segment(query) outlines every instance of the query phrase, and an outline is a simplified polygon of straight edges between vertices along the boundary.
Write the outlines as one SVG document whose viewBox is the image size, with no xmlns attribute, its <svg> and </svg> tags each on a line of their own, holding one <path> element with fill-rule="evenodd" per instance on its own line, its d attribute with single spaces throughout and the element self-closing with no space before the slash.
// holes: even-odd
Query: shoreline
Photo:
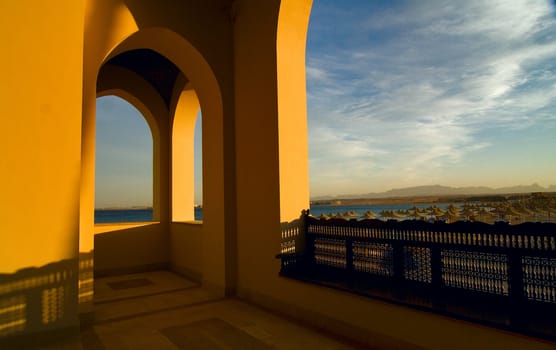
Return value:
<svg viewBox="0 0 556 350">
<path fill-rule="evenodd" d="M 505 194 L 480 194 L 458 195 L 441 195 L 419 196 L 394 197 L 378 198 L 343 198 L 319 200 L 311 200 L 310 205 L 332 206 L 347 205 L 378 205 L 401 204 L 442 203 L 486 202 L 497 202 L 519 200 L 529 198 L 536 193 L 507 193 Z M 539 192 L 545 195 L 556 197 L 556 192 Z"/>
</svg>

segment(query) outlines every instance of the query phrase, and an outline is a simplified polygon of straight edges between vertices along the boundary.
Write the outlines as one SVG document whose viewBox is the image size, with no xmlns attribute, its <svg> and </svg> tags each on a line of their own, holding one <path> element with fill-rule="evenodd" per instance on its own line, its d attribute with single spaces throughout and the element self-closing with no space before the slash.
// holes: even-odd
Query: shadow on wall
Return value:
<svg viewBox="0 0 556 350">
<path fill-rule="evenodd" d="M 281 242 L 280 253 L 277 257 L 283 254 L 300 254 L 304 252 L 305 246 L 305 238 L 306 222 L 305 217 L 307 213 L 308 215 L 309 210 L 303 210 L 301 213 L 300 218 L 293 220 L 289 222 L 283 222 L 280 224 L 281 230 Z"/>
<path fill-rule="evenodd" d="M 95 256 L 94 273 L 95 277 L 127 273 L 141 272 L 150 270 L 165 269 L 169 267 L 169 235 L 165 225 L 158 223 L 144 223 L 140 224 L 116 224 L 96 225 L 94 242 L 95 248 Z"/>
<path fill-rule="evenodd" d="M 37 341 L 34 337 L 28 337 L 27 334 L 38 334 L 44 331 L 58 330 L 62 333 L 67 334 L 78 333 L 78 305 L 75 301 L 84 302 L 92 301 L 93 290 L 92 279 L 92 260 L 93 252 L 79 254 L 79 259 L 70 259 L 52 263 L 39 267 L 31 267 L 22 269 L 12 274 L 0 274 L 0 348 L 16 344 Z"/>
</svg>

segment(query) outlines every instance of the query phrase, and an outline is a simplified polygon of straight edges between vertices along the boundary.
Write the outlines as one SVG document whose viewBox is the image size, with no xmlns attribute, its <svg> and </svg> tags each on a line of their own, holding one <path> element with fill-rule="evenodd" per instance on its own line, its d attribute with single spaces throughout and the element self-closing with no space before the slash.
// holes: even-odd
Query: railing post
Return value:
<svg viewBox="0 0 556 350">
<path fill-rule="evenodd" d="M 312 273 L 315 269 L 314 246 L 314 237 L 310 233 L 310 225 L 309 210 L 304 210 L 302 215 L 302 219 L 300 236 L 304 236 L 300 241 L 303 245 L 302 267 L 304 271 Z"/>
<path fill-rule="evenodd" d="M 42 317 L 44 313 L 48 312 L 48 310 L 44 310 L 44 307 L 42 297 L 42 292 L 46 289 L 50 287 L 50 283 L 45 286 L 34 288 L 30 290 L 25 293 L 26 303 L 26 329 L 30 329 L 35 330 L 43 328 L 43 321 Z"/>
<path fill-rule="evenodd" d="M 298 229 L 298 234 L 295 240 L 295 252 L 299 254 L 304 254 L 307 248 L 307 244 L 306 239 L 308 232 L 308 220 L 309 210 L 303 210 L 301 214 Z"/>
<path fill-rule="evenodd" d="M 353 253 L 353 237 L 349 236 L 345 236 L 346 254 L 346 273 L 349 285 L 353 286 L 357 281 L 356 282 L 354 274 Z"/>
<path fill-rule="evenodd" d="M 523 272 L 521 259 L 521 255 L 518 249 L 513 248 L 509 248 L 508 259 L 508 269 L 509 291 L 509 295 L 512 306 L 511 311 L 512 309 L 511 320 L 512 326 L 516 326 L 520 329 L 524 321 L 524 317 L 523 313 L 525 306 L 525 299 L 523 277 Z"/>
<path fill-rule="evenodd" d="M 394 274 L 393 278 L 396 285 L 401 285 L 404 281 L 404 255 L 403 251 L 404 245 L 400 241 L 396 241 L 392 243 L 393 251 L 393 270 Z"/>
<path fill-rule="evenodd" d="M 442 262 L 441 247 L 435 244 L 433 244 L 431 248 L 431 282 L 433 293 L 437 295 L 441 294 L 442 282 L 442 268 L 443 270 Z"/>
</svg>

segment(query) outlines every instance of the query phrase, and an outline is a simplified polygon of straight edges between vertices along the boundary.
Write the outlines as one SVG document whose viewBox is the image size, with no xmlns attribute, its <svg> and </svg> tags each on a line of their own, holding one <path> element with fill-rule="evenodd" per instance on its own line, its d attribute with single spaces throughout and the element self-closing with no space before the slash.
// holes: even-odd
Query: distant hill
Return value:
<svg viewBox="0 0 556 350">
<path fill-rule="evenodd" d="M 363 198 L 369 199 L 384 198 L 408 197 L 427 196 L 439 196 L 462 195 L 484 195 L 501 194 L 520 193 L 543 192 L 556 192 L 556 185 L 551 185 L 545 188 L 536 183 L 529 185 L 521 185 L 508 187 L 492 188 L 484 186 L 462 187 L 453 187 L 438 185 L 419 186 L 395 189 L 393 189 L 383 192 L 377 192 L 362 194 L 357 194 L 330 196 L 318 196 L 311 199 L 313 200 L 350 199 Z"/>
</svg>

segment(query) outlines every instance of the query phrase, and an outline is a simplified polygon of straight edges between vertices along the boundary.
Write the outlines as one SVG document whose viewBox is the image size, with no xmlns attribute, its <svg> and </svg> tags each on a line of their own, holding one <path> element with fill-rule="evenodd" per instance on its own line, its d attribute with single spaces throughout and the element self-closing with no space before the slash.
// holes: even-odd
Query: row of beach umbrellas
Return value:
<svg viewBox="0 0 556 350">
<path fill-rule="evenodd" d="M 421 208 L 414 206 L 408 209 L 390 210 L 383 210 L 377 214 L 369 210 L 361 215 L 353 211 L 324 214 L 319 215 L 320 219 L 340 218 L 345 219 L 359 218 L 364 219 L 373 219 L 380 218 L 385 220 L 392 219 L 415 219 L 444 220 L 448 222 L 452 222 L 460 220 L 487 221 L 508 220 L 506 221 L 518 220 L 522 218 L 529 218 L 536 221 L 542 219 L 550 221 L 550 215 L 556 213 L 556 207 L 550 205 L 542 207 L 533 207 L 523 203 L 495 202 L 497 203 L 465 203 L 461 207 L 451 204 L 444 209 L 434 205 L 425 208 Z"/>
</svg>

